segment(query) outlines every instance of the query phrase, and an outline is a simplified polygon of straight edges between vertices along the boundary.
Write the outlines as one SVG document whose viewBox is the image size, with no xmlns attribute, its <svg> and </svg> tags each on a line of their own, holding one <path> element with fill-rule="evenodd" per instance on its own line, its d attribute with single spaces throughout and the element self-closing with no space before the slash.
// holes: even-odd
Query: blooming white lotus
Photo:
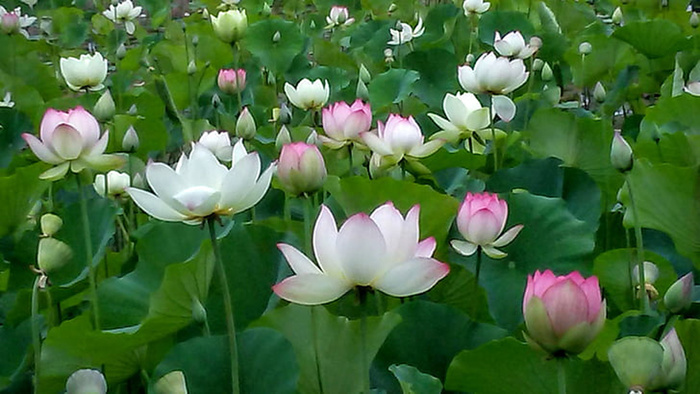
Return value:
<svg viewBox="0 0 700 394">
<path fill-rule="evenodd" d="M 353 23 L 354 23 L 355 19 L 349 17 L 349 12 L 347 7 L 339 6 L 333 6 L 330 11 L 328 16 L 326 17 L 326 21 L 328 24 L 325 28 L 332 28 L 338 26 L 348 26 Z"/>
<path fill-rule="evenodd" d="M 84 54 L 77 58 L 60 58 L 60 71 L 70 89 L 77 91 L 84 89 L 88 89 L 92 91 L 100 90 L 104 87 L 103 82 L 107 75 L 108 61 L 98 52 L 93 55 Z"/>
<path fill-rule="evenodd" d="M 19 33 L 26 37 L 24 38 L 29 38 L 29 34 L 25 28 L 33 24 L 38 18 L 25 15 L 21 15 L 21 8 L 18 7 L 11 11 L 9 11 L 2 6 L 0 6 L 0 31 L 1 31 L 7 34 Z"/>
<path fill-rule="evenodd" d="M 108 9 L 103 12 L 103 15 L 113 22 L 116 23 L 123 23 L 128 34 L 133 34 L 135 30 L 135 23 L 132 21 L 141 15 L 142 7 L 138 6 L 135 8 L 131 0 L 126 0 L 116 4 L 118 5 L 111 4 Z"/>
<path fill-rule="evenodd" d="M 312 82 L 308 79 L 304 78 L 295 87 L 289 83 L 285 83 L 284 89 L 288 98 L 293 105 L 304 110 L 319 110 L 325 105 L 329 98 L 330 92 L 328 81 L 317 79 Z"/>
<path fill-rule="evenodd" d="M 230 10 L 220 12 L 215 16 L 211 15 L 211 21 L 212 27 L 215 33 L 220 40 L 226 43 L 231 43 L 238 40 L 243 37 L 248 25 L 246 10 Z"/>
<path fill-rule="evenodd" d="M 447 118 L 446 119 L 436 114 L 429 113 L 428 116 L 443 130 L 432 136 L 455 142 L 463 138 L 470 138 L 473 132 L 481 130 L 489 126 L 490 122 L 489 115 L 489 108 L 480 106 L 482 105 L 473 93 L 458 93 L 455 95 L 447 93 L 443 101 L 443 108 Z"/>
<path fill-rule="evenodd" d="M 359 213 L 348 218 L 338 231 L 332 212 L 323 205 L 313 232 L 313 248 L 318 266 L 294 247 L 282 243 L 277 245 L 296 274 L 273 286 L 273 291 L 284 300 L 304 305 L 316 305 L 334 301 L 356 286 L 368 286 L 392 296 L 403 297 L 419 294 L 428 290 L 449 273 L 449 266 L 431 258 L 437 244 L 432 237 L 419 241 L 419 205 L 414 206 L 405 217 L 389 202 L 374 210 L 371 215 Z"/>
<path fill-rule="evenodd" d="M 107 196 L 112 197 L 116 197 L 121 196 L 130 185 L 131 181 L 130 175 L 128 173 L 124 173 L 117 171 L 110 171 L 106 174 L 97 174 L 93 183 L 93 187 L 98 194 L 103 197 Z"/>
<path fill-rule="evenodd" d="M 515 57 L 521 59 L 525 59 L 530 57 L 539 49 L 536 45 L 526 44 L 522 34 L 518 31 L 511 31 L 502 38 L 499 32 L 495 31 L 494 47 L 499 54 L 503 56 Z"/>
<path fill-rule="evenodd" d="M 146 169 L 146 178 L 154 193 L 131 187 L 127 188 L 127 192 L 138 206 L 151 216 L 164 221 L 181 221 L 188 224 L 199 224 L 210 215 L 231 215 L 245 210 L 258 203 L 268 189 L 275 166 L 272 165 L 260 175 L 261 164 L 257 152 L 247 153 L 241 140 L 234 147 L 232 157 L 232 165 L 230 169 L 219 162 L 211 151 L 198 143 L 194 145 L 189 157 L 183 154 L 174 169 L 163 163 L 150 163 Z"/>
<path fill-rule="evenodd" d="M 229 135 L 225 132 L 219 132 L 215 130 L 202 133 L 198 142 L 203 146 L 211 151 L 220 161 L 231 161 L 232 157 L 233 149 Z"/>
<path fill-rule="evenodd" d="M 489 2 L 485 2 L 482 0 L 464 0 L 463 7 L 464 12 L 466 16 L 475 15 L 479 15 L 487 11 L 490 7 L 491 3 Z"/>
<path fill-rule="evenodd" d="M 522 59 L 515 59 L 511 60 L 505 57 L 497 57 L 492 51 L 481 55 L 477 60 L 473 68 L 468 65 L 463 65 L 458 68 L 458 77 L 460 85 L 468 92 L 477 93 L 487 93 L 495 95 L 501 95 L 508 94 L 524 84 L 529 75 Z"/>
<path fill-rule="evenodd" d="M 405 23 L 399 21 L 397 25 L 398 29 L 390 29 L 391 40 L 386 43 L 389 45 L 399 45 L 407 43 L 411 41 L 415 38 L 419 37 L 424 34 L 423 20 L 418 16 L 418 21 L 415 27 L 411 27 L 409 24 Z"/>
<path fill-rule="evenodd" d="M 422 158 L 430 155 L 436 151 L 444 144 L 444 140 L 437 139 L 424 143 L 424 138 L 420 128 L 412 116 L 406 118 L 391 113 L 385 126 L 380 120 L 378 124 L 377 134 L 370 132 L 361 133 L 360 136 L 366 145 L 375 153 L 380 156 L 391 158 L 393 163 L 397 163 L 405 157 L 414 158 Z"/>
<path fill-rule="evenodd" d="M 31 134 L 25 133 L 21 137 L 26 141 L 30 148 L 39 159 L 55 166 L 40 175 L 40 179 L 53 180 L 62 178 L 70 169 L 74 172 L 79 172 L 87 167 L 105 170 L 118 166 L 124 161 L 120 156 L 103 154 L 108 144 L 109 130 L 100 137 L 100 128 L 96 119 L 82 107 L 79 106 L 66 112 L 50 109 L 45 112 L 40 125 L 40 134 L 41 140 Z"/>
</svg>

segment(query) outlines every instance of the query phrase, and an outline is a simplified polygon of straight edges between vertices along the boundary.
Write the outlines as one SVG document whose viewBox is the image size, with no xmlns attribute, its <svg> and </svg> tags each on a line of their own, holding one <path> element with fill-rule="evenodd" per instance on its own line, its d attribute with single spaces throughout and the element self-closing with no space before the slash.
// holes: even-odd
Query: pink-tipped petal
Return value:
<svg viewBox="0 0 700 394">
<path fill-rule="evenodd" d="M 313 232 L 313 247 L 316 258 L 323 270 L 329 275 L 336 277 L 344 277 L 343 269 L 341 265 L 341 261 L 336 248 L 338 234 L 337 225 L 333 216 L 329 209 L 323 204 L 315 224 Z"/>
<path fill-rule="evenodd" d="M 567 280 L 557 283 L 548 289 L 541 298 L 547 311 L 553 330 L 557 336 L 561 337 L 571 328 L 582 322 L 588 322 L 588 301 L 584 293 L 573 281 Z"/>
<path fill-rule="evenodd" d="M 61 164 L 64 160 L 59 157 L 55 154 L 43 143 L 39 139 L 32 135 L 27 133 L 23 133 L 22 137 L 26 142 L 30 148 L 33 152 L 40 160 L 50 164 Z"/>
<path fill-rule="evenodd" d="M 434 259 L 426 258 L 415 258 L 397 265 L 386 272 L 372 284 L 375 288 L 389 295 L 397 297 L 404 297 L 422 293 L 433 287 L 438 281 L 446 276 L 449 272 L 449 266 Z"/>
<path fill-rule="evenodd" d="M 339 231 L 337 241 L 337 250 L 342 262 L 343 271 L 349 280 L 359 285 L 369 285 L 378 273 L 383 270 L 387 252 L 383 235 L 375 223 L 365 213 L 360 213 L 348 218 Z"/>
<path fill-rule="evenodd" d="M 308 274 L 322 274 L 323 272 L 305 255 L 291 245 L 281 243 L 276 246 L 282 253 L 292 269 L 297 275 Z"/>
<path fill-rule="evenodd" d="M 303 274 L 290 277 L 277 284 L 272 287 L 273 291 L 280 297 L 288 301 L 303 305 L 317 305 L 331 302 L 339 298 L 353 287 L 348 283 L 336 278 L 321 274 Z"/>
<path fill-rule="evenodd" d="M 135 203 L 144 211 L 151 216 L 164 221 L 182 221 L 187 218 L 187 216 L 175 210 L 153 194 L 136 188 L 131 187 L 126 189 L 126 191 Z"/>
<path fill-rule="evenodd" d="M 424 257 L 428 258 L 432 256 L 435 250 L 436 246 L 436 241 L 434 237 L 430 237 L 423 240 L 418 243 L 415 252 L 415 257 Z"/>
</svg>

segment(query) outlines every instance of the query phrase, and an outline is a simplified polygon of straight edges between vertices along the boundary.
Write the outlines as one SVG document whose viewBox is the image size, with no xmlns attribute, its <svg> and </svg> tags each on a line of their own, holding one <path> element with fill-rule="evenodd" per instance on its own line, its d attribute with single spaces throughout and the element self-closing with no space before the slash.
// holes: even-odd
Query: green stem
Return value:
<svg viewBox="0 0 700 394">
<path fill-rule="evenodd" d="M 489 122 L 491 132 L 492 140 L 493 159 L 494 161 L 494 173 L 498 171 L 499 164 L 498 163 L 498 153 L 496 137 L 492 111 L 491 102 L 489 102 Z"/>
<path fill-rule="evenodd" d="M 628 274 L 630 282 L 631 290 L 632 304 L 637 303 L 637 289 L 634 283 L 633 271 L 635 263 L 635 259 L 632 251 L 631 244 L 630 235 L 628 229 L 625 228 L 624 231 L 625 234 L 626 248 L 628 251 Z"/>
<path fill-rule="evenodd" d="M 93 254 L 91 236 L 90 224 L 87 206 L 87 200 L 80 179 L 80 174 L 76 174 L 75 176 L 80 198 L 80 203 L 83 228 L 83 237 L 85 241 L 86 264 L 87 264 L 91 299 L 91 303 L 93 315 L 93 325 L 96 330 L 100 330 L 100 317 L 97 292 L 96 287 L 95 268 L 93 262 Z"/>
<path fill-rule="evenodd" d="M 230 355 L 232 394 L 239 394 L 238 361 L 235 326 L 231 298 L 224 265 L 221 256 L 215 232 L 215 218 L 210 216 L 207 220 L 210 238 L 216 262 L 217 274 L 220 279 L 224 304 L 228 338 Z"/>
<path fill-rule="evenodd" d="M 557 358 L 558 382 L 558 394 L 566 394 L 566 378 L 565 361 L 566 361 L 565 357 L 559 357 Z"/>
<path fill-rule="evenodd" d="M 311 331 L 314 349 L 316 373 L 318 382 L 319 394 L 323 394 L 324 392 L 322 375 L 320 359 L 320 352 L 318 340 L 317 329 L 317 319 L 316 312 L 317 308 L 322 308 L 322 306 L 311 306 Z"/>
<path fill-rule="evenodd" d="M 305 248 L 307 256 L 311 256 L 313 251 L 312 244 L 312 220 L 313 202 L 311 196 L 303 197 L 304 205 L 304 236 Z"/>
<path fill-rule="evenodd" d="M 476 259 L 475 280 L 475 286 L 474 284 L 475 291 L 478 290 L 480 273 L 482 261 L 482 249 L 480 245 L 479 247 L 477 247 L 476 255 Z"/>
<path fill-rule="evenodd" d="M 40 334 L 41 330 L 39 318 L 39 301 L 38 296 L 40 275 L 37 275 L 34 282 L 32 290 L 31 310 L 32 322 L 32 339 L 34 354 L 34 394 L 38 393 L 38 387 L 40 367 L 41 345 L 41 341 Z"/>
<path fill-rule="evenodd" d="M 631 177 L 626 174 L 626 182 L 630 199 L 630 208 L 632 209 L 637 255 L 636 261 L 638 266 L 639 278 L 639 282 L 642 290 L 640 298 L 640 308 L 645 314 L 650 313 L 649 300 L 646 294 L 645 283 L 645 274 L 643 265 L 644 257 L 644 251 L 642 233 L 637 210 L 633 193 L 633 188 L 631 184 Z"/>
<path fill-rule="evenodd" d="M 349 173 L 352 177 L 353 173 L 353 163 L 352 150 L 353 146 L 351 142 L 349 145 L 348 143 L 348 153 L 349 169 Z"/>
<path fill-rule="evenodd" d="M 364 387 L 362 392 L 365 394 L 369 394 L 371 392 L 370 381 L 370 361 L 368 360 L 367 349 L 367 313 L 366 296 L 362 298 L 361 306 L 362 310 L 362 314 L 360 322 L 361 338 L 361 348 L 363 368 L 362 370 L 364 375 L 363 378 Z"/>
</svg>

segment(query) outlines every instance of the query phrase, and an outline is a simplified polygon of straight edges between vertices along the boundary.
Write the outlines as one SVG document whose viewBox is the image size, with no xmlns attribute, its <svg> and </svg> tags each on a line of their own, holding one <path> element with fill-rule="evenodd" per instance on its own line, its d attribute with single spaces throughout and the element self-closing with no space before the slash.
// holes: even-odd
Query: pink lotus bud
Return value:
<svg viewBox="0 0 700 394">
<path fill-rule="evenodd" d="M 694 277 L 692 271 L 676 281 L 674 284 L 669 287 L 664 297 L 664 303 L 669 310 L 673 313 L 677 313 L 687 308 L 691 305 L 693 298 Z"/>
<path fill-rule="evenodd" d="M 371 128 L 372 116 L 370 105 L 358 99 L 350 106 L 344 102 L 337 102 L 322 110 L 322 121 L 324 130 L 328 137 L 323 139 L 326 144 L 334 148 L 338 148 L 346 144 L 350 141 L 360 141 L 359 134 L 362 132 L 367 132 Z"/>
<path fill-rule="evenodd" d="M 510 243 L 518 234 L 523 227 L 522 225 L 516 225 L 503 234 L 508 215 L 508 207 L 506 201 L 500 200 L 496 194 L 485 193 L 474 193 L 468 192 L 460 207 L 456 221 L 460 233 L 466 241 L 454 240 L 450 243 L 460 253 L 467 256 L 472 255 L 480 246 L 490 258 L 503 258 L 507 254 L 497 249 Z"/>
<path fill-rule="evenodd" d="M 288 144 L 283 146 L 281 152 L 278 164 L 277 176 L 284 189 L 291 194 L 296 195 L 315 192 L 322 187 L 327 175 L 325 164 L 322 156 L 316 145 L 312 145 L 301 142 Z"/>
<path fill-rule="evenodd" d="M 246 71 L 243 69 L 220 69 L 218 76 L 218 85 L 221 90 L 226 93 L 231 94 L 235 94 L 244 90 L 246 86 Z"/>
<path fill-rule="evenodd" d="M 6 34 L 10 34 L 19 32 L 20 28 L 20 16 L 13 12 L 8 12 L 0 16 L 0 30 Z"/>
<path fill-rule="evenodd" d="M 606 315 L 606 303 L 602 299 L 597 277 L 593 276 L 585 279 L 576 271 L 564 276 L 555 276 L 549 269 L 542 273 L 536 271 L 533 275 L 529 275 L 523 301 L 523 312 L 528 332 L 525 336 L 529 344 L 536 349 L 541 349 L 551 354 L 558 353 L 578 354 L 588 346 L 602 329 Z"/>
</svg>

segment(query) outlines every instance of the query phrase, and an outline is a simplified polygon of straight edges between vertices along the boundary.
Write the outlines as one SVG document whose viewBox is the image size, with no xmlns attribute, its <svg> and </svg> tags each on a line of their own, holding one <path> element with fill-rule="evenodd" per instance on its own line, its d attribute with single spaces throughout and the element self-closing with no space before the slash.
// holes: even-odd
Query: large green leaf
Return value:
<svg viewBox="0 0 700 394">
<path fill-rule="evenodd" d="M 254 55 L 259 58 L 263 65 L 269 68 L 275 74 L 281 74 L 289 68 L 295 56 L 302 52 L 304 43 L 304 37 L 302 36 L 296 23 L 277 19 L 268 19 L 259 21 L 250 25 L 248 29 L 242 45 Z M 273 42 L 273 36 L 278 34 L 280 38 L 278 42 Z"/>
<path fill-rule="evenodd" d="M 414 367 L 404 364 L 399 365 L 393 365 L 388 368 L 396 377 L 399 381 L 403 394 L 440 394 L 442 391 L 442 384 L 439 379 L 427 374 L 421 372 Z"/>
<path fill-rule="evenodd" d="M 700 332 L 700 320 L 694 319 L 678 320 L 675 325 L 680 340 L 683 346 L 687 361 L 687 370 L 685 386 L 685 393 L 692 393 L 700 391 L 700 375 L 696 372 L 700 367 L 700 338 L 697 333 Z"/>
<path fill-rule="evenodd" d="M 634 47 L 647 57 L 652 58 L 658 58 L 675 53 L 685 47 L 688 43 L 688 41 L 677 24 L 661 19 L 646 21 L 636 21 L 628 23 L 621 27 L 615 30 L 612 36 L 628 43 Z"/>
<path fill-rule="evenodd" d="M 0 177 L 0 237 L 15 232 L 26 222 L 26 218 L 32 207 L 49 185 L 49 183 L 44 181 L 39 180 L 38 176 L 46 169 L 46 165 L 38 163 L 34 165 L 17 169 L 13 175 Z"/>
<path fill-rule="evenodd" d="M 443 99 L 446 93 L 452 93 L 459 90 L 459 86 L 456 78 L 447 78 L 444 76 L 456 74 L 458 62 L 453 54 L 443 49 L 431 49 L 426 51 L 417 51 L 409 53 L 403 60 L 405 65 L 420 73 L 420 78 L 416 81 L 414 93 L 425 103 L 434 108 L 442 108 Z M 436 63 L 434 60 L 439 58 L 444 60 Z"/>
<path fill-rule="evenodd" d="M 285 307 L 277 309 L 265 315 L 257 322 L 255 326 L 268 326 L 280 331 L 293 344 L 300 370 L 299 391 L 305 393 L 320 393 L 337 394 L 363 391 L 363 382 L 370 378 L 368 368 L 380 347 L 393 328 L 402 320 L 397 313 L 389 312 L 379 317 L 366 317 L 366 322 L 330 315 L 323 306 L 310 307 L 291 304 Z"/>
<path fill-rule="evenodd" d="M 630 174 L 629 180 L 632 184 L 633 192 L 641 226 L 662 231 L 670 235 L 680 253 L 692 259 L 696 267 L 700 268 L 700 205 L 700 167 L 679 167 L 668 164 L 653 164 L 644 159 L 635 160 L 635 164 Z M 623 204 L 628 208 L 625 213 L 624 224 L 629 227 L 633 224 L 633 217 L 629 196 L 625 187 L 621 196 Z"/>
<path fill-rule="evenodd" d="M 413 89 L 413 85 L 419 80 L 420 76 L 417 71 L 405 69 L 391 69 L 376 76 L 371 82 L 368 87 L 369 91 L 369 100 L 375 112 L 385 110 L 393 104 L 399 103 L 408 97 L 411 93 Z"/>
</svg>

